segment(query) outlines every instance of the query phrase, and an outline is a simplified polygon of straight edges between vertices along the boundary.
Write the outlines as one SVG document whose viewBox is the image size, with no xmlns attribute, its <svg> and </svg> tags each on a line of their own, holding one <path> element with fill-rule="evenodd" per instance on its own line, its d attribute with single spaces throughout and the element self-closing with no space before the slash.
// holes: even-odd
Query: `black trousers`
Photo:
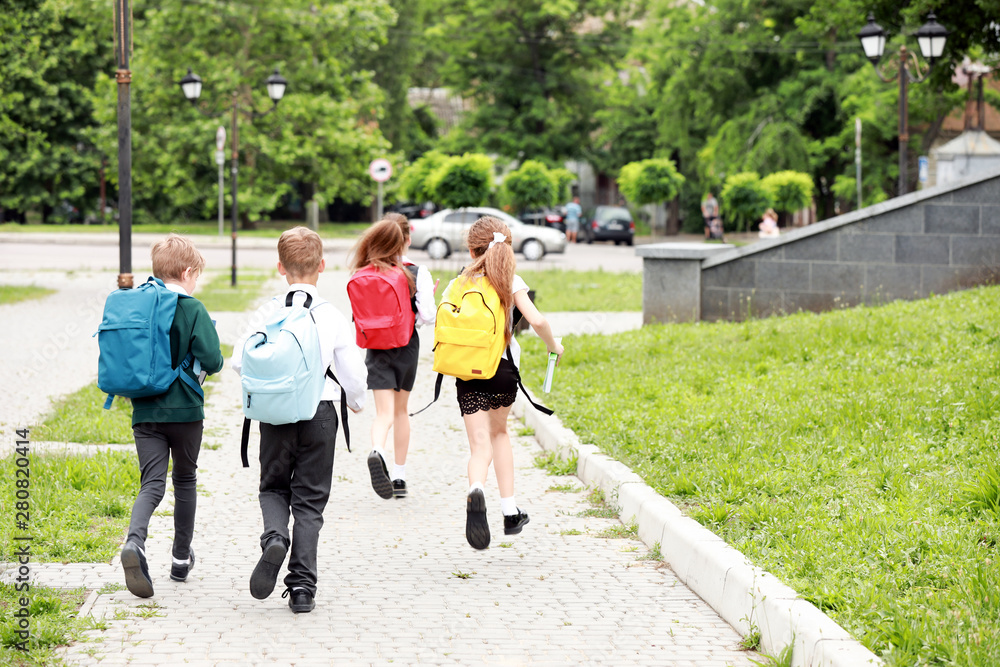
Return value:
<svg viewBox="0 0 1000 667">
<path fill-rule="evenodd" d="M 144 550 L 150 518 L 165 494 L 169 457 L 173 458 L 172 479 L 174 490 L 174 537 L 172 553 L 175 558 L 188 559 L 193 534 L 197 501 L 196 479 L 197 463 L 203 432 L 203 420 L 191 422 L 164 423 L 144 422 L 133 425 L 133 430 L 140 469 L 140 490 L 134 503 L 130 520 L 127 541 L 135 542 Z"/>
<path fill-rule="evenodd" d="M 287 575 L 284 581 L 286 587 L 303 587 L 315 596 L 318 575 L 317 564 L 318 535 L 323 525 L 323 512 L 328 501 L 331 488 L 335 440 L 338 426 L 337 411 L 332 401 L 322 401 L 311 420 L 283 425 L 260 424 L 260 452 L 261 476 L 259 495 L 264 527 L 260 540 L 262 548 L 275 535 L 291 546 Z M 288 526 L 290 517 L 294 517 L 294 529 L 290 537 Z"/>
</svg>

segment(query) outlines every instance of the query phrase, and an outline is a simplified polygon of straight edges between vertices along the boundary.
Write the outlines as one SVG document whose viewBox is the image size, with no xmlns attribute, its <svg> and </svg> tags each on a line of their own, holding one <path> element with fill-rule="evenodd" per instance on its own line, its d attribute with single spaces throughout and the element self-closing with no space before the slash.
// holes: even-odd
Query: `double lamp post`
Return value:
<svg viewBox="0 0 1000 667">
<path fill-rule="evenodd" d="M 232 261 L 231 284 L 235 288 L 237 281 L 237 271 L 236 248 L 238 224 L 238 154 L 239 150 L 238 133 L 238 119 L 241 112 L 250 118 L 260 118 L 267 115 L 276 109 L 278 103 L 282 98 L 289 82 L 281 75 L 276 67 L 274 72 L 265 82 L 267 93 L 273 104 L 271 108 L 262 113 L 241 108 L 238 91 L 234 91 L 232 96 L 231 117 L 231 190 L 232 202 L 231 209 Z M 180 80 L 179 84 L 186 99 L 190 101 L 201 114 L 207 117 L 219 117 L 227 111 L 206 112 L 196 104 L 202 90 L 202 79 L 189 69 L 187 74 Z"/>
<path fill-rule="evenodd" d="M 885 49 L 886 31 L 876 23 L 873 14 L 869 13 L 868 24 L 857 34 L 865 54 L 875 67 L 876 72 L 881 80 L 888 83 L 898 79 L 899 87 L 899 195 L 907 194 L 908 185 L 908 160 L 907 151 L 909 138 L 907 98 L 909 82 L 918 83 L 926 79 L 936 59 L 942 57 L 948 30 L 937 22 L 934 13 L 929 13 L 927 22 L 916 32 L 917 41 L 922 55 L 929 63 L 927 70 L 923 71 L 915 53 L 907 50 L 905 44 L 900 46 L 896 59 L 896 73 L 888 77 L 880 64 Z"/>
</svg>

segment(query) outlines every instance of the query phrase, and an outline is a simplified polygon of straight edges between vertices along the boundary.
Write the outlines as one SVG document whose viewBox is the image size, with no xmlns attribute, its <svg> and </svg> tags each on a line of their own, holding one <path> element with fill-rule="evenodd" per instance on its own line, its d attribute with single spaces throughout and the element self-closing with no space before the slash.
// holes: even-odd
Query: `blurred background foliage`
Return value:
<svg viewBox="0 0 1000 667">
<path fill-rule="evenodd" d="M 794 171 L 809 176 L 819 219 L 854 207 L 854 119 L 863 120 L 864 201 L 867 205 L 895 195 L 898 87 L 879 82 L 855 38 L 870 10 L 889 33 L 888 54 L 905 42 L 915 48 L 912 33 L 932 10 L 951 31 L 943 59 L 910 94 L 911 155 L 926 153 L 947 114 L 964 105 L 966 92 L 952 82 L 952 69 L 967 56 L 993 66 L 1000 51 L 1000 6 L 988 0 L 806 0 L 679 2 L 672 0 L 341 0 L 331 3 L 197 0 L 135 0 L 132 93 L 134 206 L 136 223 L 212 219 L 216 204 L 215 128 L 229 125 L 234 96 L 243 111 L 269 108 L 262 81 L 278 66 L 290 85 L 278 110 L 265 118 L 240 120 L 240 209 L 245 223 L 285 214 L 305 201 L 369 205 L 374 192 L 366 167 L 375 156 L 391 158 L 398 175 L 431 149 L 449 157 L 481 152 L 494 159 L 494 176 L 515 170 L 530 159 L 558 169 L 568 160 L 585 162 L 613 178 L 627 164 L 649 159 L 669 159 L 677 170 L 680 210 L 700 228 L 699 201 L 708 190 L 721 191 L 729 175 Z M 112 205 L 117 171 L 116 104 L 110 2 L 87 0 L 2 0 L 0 54 L 0 207 L 6 220 L 22 220 L 29 210 L 47 221 L 96 216 L 102 165 Z M 222 113 L 217 119 L 204 118 L 184 100 L 177 83 L 189 67 L 203 78 L 202 111 Z M 428 193 L 392 179 L 387 195 L 418 200 Z M 425 175 L 441 168 L 441 158 L 421 165 Z M 512 191 L 493 184 L 491 196 L 501 198 Z"/>
</svg>

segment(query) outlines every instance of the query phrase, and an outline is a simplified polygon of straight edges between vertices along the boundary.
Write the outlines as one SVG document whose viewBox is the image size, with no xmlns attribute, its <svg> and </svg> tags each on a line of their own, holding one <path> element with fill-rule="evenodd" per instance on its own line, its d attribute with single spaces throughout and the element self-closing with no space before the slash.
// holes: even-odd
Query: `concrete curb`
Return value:
<svg viewBox="0 0 1000 667">
<path fill-rule="evenodd" d="M 884 664 L 879 658 L 818 609 L 772 575 L 750 563 L 744 555 L 697 522 L 684 516 L 676 506 L 646 484 L 626 466 L 604 454 L 594 445 L 584 444 L 554 416 L 547 416 L 533 409 L 519 392 L 514 410 L 535 433 L 535 437 L 544 450 L 557 453 L 563 458 L 577 457 L 577 476 L 587 485 L 601 488 L 609 502 L 617 506 L 620 519 L 626 524 L 637 522 L 639 538 L 651 548 L 658 543 L 663 560 L 671 566 L 677 576 L 744 637 L 755 626 L 760 633 L 761 651 L 775 655 L 791 643 L 793 667 L 854 667 Z"/>
</svg>

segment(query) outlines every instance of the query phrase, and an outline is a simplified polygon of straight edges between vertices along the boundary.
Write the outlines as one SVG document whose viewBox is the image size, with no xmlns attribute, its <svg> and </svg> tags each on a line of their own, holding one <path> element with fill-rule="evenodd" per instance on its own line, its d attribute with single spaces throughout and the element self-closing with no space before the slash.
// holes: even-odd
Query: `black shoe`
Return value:
<svg viewBox="0 0 1000 667">
<path fill-rule="evenodd" d="M 516 515 L 504 516 L 504 531 L 506 535 L 519 534 L 522 530 L 523 526 L 530 522 L 529 515 L 518 508 L 518 512 Z"/>
<path fill-rule="evenodd" d="M 171 567 L 170 576 L 171 580 L 179 582 L 185 581 L 191 569 L 193 569 L 195 562 L 195 556 L 192 548 L 190 549 L 189 558 L 189 562 L 186 564 L 180 564 L 173 562 Z"/>
<path fill-rule="evenodd" d="M 407 488 L 405 480 L 401 479 L 392 480 L 393 494 L 396 498 L 399 498 L 407 496 Z"/>
<path fill-rule="evenodd" d="M 266 599 L 273 591 L 279 571 L 284 561 L 287 549 L 282 538 L 275 536 L 270 539 L 265 546 L 261 557 L 251 575 L 249 588 L 252 596 L 257 599 Z"/>
<path fill-rule="evenodd" d="M 373 450 L 368 457 L 368 465 L 370 473 L 372 486 L 375 492 L 384 499 L 388 499 L 393 497 L 393 484 L 389 478 L 387 468 L 382 456 L 377 451 Z"/>
<path fill-rule="evenodd" d="M 146 598 L 152 597 L 154 593 L 152 582 L 148 570 L 147 562 L 143 553 L 135 543 L 127 542 L 122 550 L 120 559 L 124 572 L 126 585 L 129 591 L 137 597 Z"/>
<path fill-rule="evenodd" d="M 488 522 L 486 518 L 486 505 L 483 490 L 475 489 L 468 494 L 467 501 L 467 517 L 466 534 L 468 542 L 473 548 L 481 550 L 488 548 L 490 541 L 490 534 Z"/>
<path fill-rule="evenodd" d="M 289 597 L 289 607 L 295 613 L 307 613 L 313 610 L 315 605 L 314 601 L 314 597 L 308 590 L 301 588 L 294 589 L 289 588 L 284 591 L 282 597 Z"/>
</svg>

